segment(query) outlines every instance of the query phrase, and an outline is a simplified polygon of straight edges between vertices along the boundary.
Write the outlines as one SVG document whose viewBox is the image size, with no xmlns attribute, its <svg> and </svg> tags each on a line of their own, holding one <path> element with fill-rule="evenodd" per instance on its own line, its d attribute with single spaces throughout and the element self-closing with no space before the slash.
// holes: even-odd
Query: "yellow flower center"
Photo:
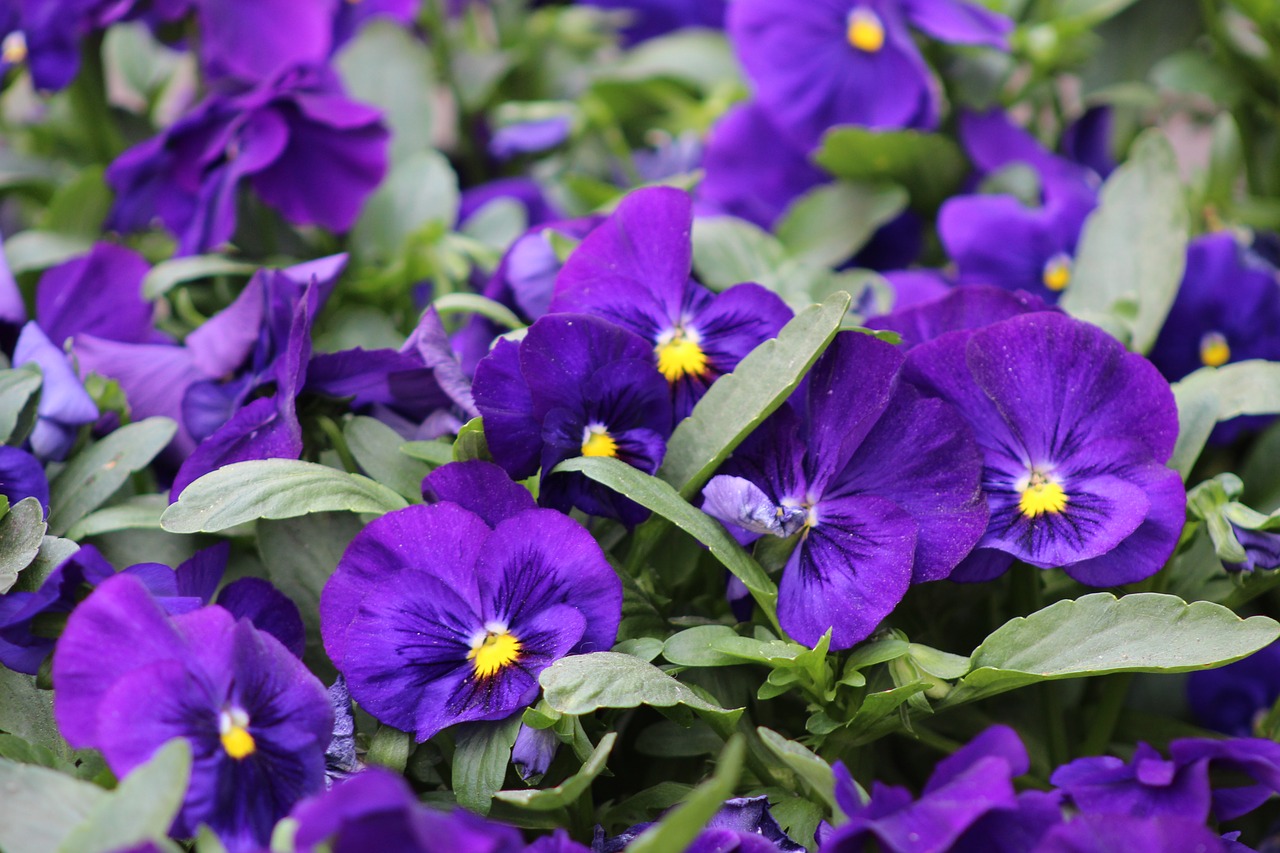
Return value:
<svg viewBox="0 0 1280 853">
<path fill-rule="evenodd" d="M 256 744 L 252 734 L 247 730 L 249 719 L 246 713 L 237 707 L 221 711 L 219 718 L 220 738 L 223 748 L 230 757 L 236 760 L 242 760 L 255 752 Z"/>
<path fill-rule="evenodd" d="M 1045 264 L 1042 274 L 1042 281 L 1045 287 L 1054 292 L 1061 292 L 1070 284 L 1073 272 L 1071 259 L 1066 254 L 1057 254 Z"/>
<path fill-rule="evenodd" d="M 1200 359 L 1203 365 L 1211 367 L 1219 367 L 1228 362 L 1231 357 L 1230 347 L 1224 335 L 1215 331 L 1204 335 L 1200 342 Z"/>
<path fill-rule="evenodd" d="M 1068 503 L 1068 497 L 1060 484 L 1041 471 L 1033 470 L 1026 486 L 1022 488 L 1019 503 L 1019 508 L 1023 515 L 1029 518 L 1034 518 L 1047 513 L 1060 514 Z"/>
<path fill-rule="evenodd" d="M 504 629 L 499 632 L 489 631 L 473 645 L 467 656 L 473 663 L 476 675 L 482 679 L 491 676 L 518 660 L 522 646 L 515 636 Z"/>
<path fill-rule="evenodd" d="M 675 382 L 685 376 L 695 375 L 700 376 L 706 373 L 708 358 L 700 346 L 699 337 L 695 332 L 678 328 L 660 337 L 655 350 L 658 362 L 658 369 L 669 382 Z"/>
<path fill-rule="evenodd" d="M 584 429 L 583 441 L 581 447 L 581 455 L 585 457 L 617 457 L 618 444 L 603 425 L 590 425 Z"/>
<path fill-rule="evenodd" d="M 16 65 L 25 61 L 28 55 L 28 49 L 24 33 L 20 31 L 14 31 L 5 36 L 0 45 L 0 60 L 9 65 Z"/>
<path fill-rule="evenodd" d="M 856 8 L 849 13 L 846 33 L 849 44 L 860 51 L 871 53 L 876 53 L 882 48 L 885 41 L 885 33 L 882 21 L 874 11 L 866 8 Z"/>
</svg>

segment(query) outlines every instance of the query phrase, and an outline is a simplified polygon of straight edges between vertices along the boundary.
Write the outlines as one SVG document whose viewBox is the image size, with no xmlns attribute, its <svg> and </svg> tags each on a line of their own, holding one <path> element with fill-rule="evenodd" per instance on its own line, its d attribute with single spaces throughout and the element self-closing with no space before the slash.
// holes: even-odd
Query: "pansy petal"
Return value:
<svg viewBox="0 0 1280 853">
<path fill-rule="evenodd" d="M 538 470 L 542 444 L 541 435 L 543 430 L 540 417 L 535 416 L 531 392 L 520 366 L 520 346 L 512 342 L 500 340 L 489 354 L 478 363 L 472 390 L 477 406 L 483 415 L 487 442 L 494 459 L 514 478 L 523 479 L 533 475 Z"/>
<path fill-rule="evenodd" d="M 798 506 L 784 506 L 774 503 L 757 485 L 741 477 L 721 475 L 712 478 L 702 492 L 704 500 L 701 510 L 725 523 L 758 534 L 770 534 L 785 538 L 799 531 L 804 523 L 806 512 Z"/>
<path fill-rule="evenodd" d="M 1008 50 L 1008 35 L 1013 29 L 1013 22 L 1008 18 L 982 8 L 978 5 L 964 0 L 903 0 L 904 13 L 913 26 L 938 41 L 955 44 L 978 45 L 999 49 Z"/>
<path fill-rule="evenodd" d="M 1040 310 L 1053 310 L 1042 299 L 1024 291 L 1014 291 L 990 285 L 969 284 L 959 286 L 945 292 L 938 298 L 895 310 L 888 314 L 868 320 L 866 326 L 875 329 L 886 329 L 898 332 L 902 339 L 902 345 L 906 350 L 933 339 L 947 332 L 976 329 L 1013 316 Z"/>
<path fill-rule="evenodd" d="M 827 630 L 832 630 L 831 649 L 844 649 L 867 637 L 899 602 L 909 586 L 918 526 L 908 513 L 886 499 L 862 496 L 825 501 L 815 508 L 819 517 L 787 564 L 779 589 L 778 614 L 783 629 L 796 641 L 813 647 Z"/>
<path fill-rule="evenodd" d="M 42 465 L 34 456 L 19 448 L 0 445 L 0 494 L 7 498 L 11 506 L 28 497 L 36 497 L 47 515 L 49 502 L 49 484 Z"/>
<path fill-rule="evenodd" d="M 175 500 L 189 484 L 205 474 L 225 465 L 240 461 L 278 458 L 298 459 L 303 449 L 301 430 L 291 405 L 286 406 L 277 398 L 269 397 L 254 400 L 242 408 L 225 424 L 200 444 L 195 452 L 184 461 L 175 478 L 170 497 Z"/>
<path fill-rule="evenodd" d="M 37 291 L 36 317 L 40 325 L 56 344 L 85 333 L 112 340 L 141 342 L 152 334 L 152 306 L 141 298 L 142 280 L 151 268 L 142 256 L 128 248 L 100 242 L 88 254 L 68 261 L 49 270 L 42 276 Z"/>
<path fill-rule="evenodd" d="M 481 460 L 447 463 L 431 472 L 422 483 L 424 499 L 429 503 L 444 501 L 457 504 L 480 517 L 492 527 L 519 513 L 536 508 L 536 501 L 525 487 L 513 481 L 501 467 Z"/>
<path fill-rule="evenodd" d="M 238 619 L 244 618 L 252 622 L 257 629 L 273 636 L 295 656 L 301 658 L 305 647 L 305 631 L 302 619 L 296 604 L 265 579 L 253 577 L 243 577 L 231 583 L 218 594 L 217 604 Z"/>
</svg>

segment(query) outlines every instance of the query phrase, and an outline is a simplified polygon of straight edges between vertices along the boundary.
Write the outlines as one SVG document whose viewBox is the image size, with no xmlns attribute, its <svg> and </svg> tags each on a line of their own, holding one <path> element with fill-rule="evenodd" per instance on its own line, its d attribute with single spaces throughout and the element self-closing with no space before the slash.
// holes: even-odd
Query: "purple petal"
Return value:
<svg viewBox="0 0 1280 853">
<path fill-rule="evenodd" d="M 225 424 L 199 445 L 195 452 L 185 460 L 175 477 L 170 499 L 175 501 L 185 488 L 201 476 L 226 465 L 241 461 L 278 458 L 287 459 L 299 459 L 303 448 L 301 429 L 290 405 L 286 408 L 275 398 L 259 398 L 243 407 Z"/>
<path fill-rule="evenodd" d="M 28 497 L 36 497 L 47 515 L 49 502 L 49 485 L 43 467 L 38 460 L 26 452 L 16 447 L 0 446 L 0 494 L 7 498 L 11 506 Z"/>
<path fill-rule="evenodd" d="M 568 116 L 554 116 L 547 118 L 505 125 L 494 132 L 489 142 L 488 149 L 491 156 L 500 161 L 509 160 L 523 154 L 544 152 L 561 144 L 570 136 L 571 122 Z"/>
<path fill-rule="evenodd" d="M 1138 817 L 1111 815 L 1082 814 L 1048 832 L 1036 848 L 1039 853 L 1092 853 L 1096 851 L 1122 850 L 1134 853 L 1161 853 L 1172 850 L 1201 851 L 1208 853 L 1224 849 L 1222 840 L 1199 821 L 1176 815 L 1162 815 L 1158 817 Z"/>
<path fill-rule="evenodd" d="M 897 308 L 889 314 L 868 320 L 867 327 L 875 329 L 889 329 L 902 335 L 902 347 L 909 349 L 949 332 L 975 329 L 1025 313 L 1052 309 L 1038 297 L 1024 291 L 1013 291 L 989 285 L 961 285 L 946 293 L 936 300 L 932 299 L 919 304 Z"/>
<path fill-rule="evenodd" d="M 940 42 L 957 44 L 978 45 L 1004 50 L 1009 49 L 1008 36 L 1015 26 L 1009 18 L 984 9 L 973 3 L 955 0 L 903 0 L 904 13 L 913 26 Z"/>
<path fill-rule="evenodd" d="M 305 0 L 260 0 L 246 7 L 232 0 L 203 0 L 198 7 L 202 37 L 200 42 L 203 65 L 215 77 L 230 76 L 249 83 L 270 80 L 291 67 L 322 64 L 330 57 L 333 20 L 338 10 L 338 0 Z"/>
<path fill-rule="evenodd" d="M 152 335 L 152 306 L 142 299 L 142 280 L 151 267 L 142 256 L 127 248 L 98 242 L 89 254 L 70 260 L 47 271 L 42 277 L 37 290 L 36 316 L 39 323 L 53 341 L 62 342 L 69 338 L 85 334 L 116 341 L 142 342 Z"/>
<path fill-rule="evenodd" d="M 70 450 L 79 427 L 97 421 L 98 409 L 73 371 L 64 353 L 51 342 L 35 322 L 29 322 L 22 330 L 13 354 L 13 365 L 17 367 L 33 361 L 40 367 L 43 377 L 40 399 L 37 408 L 38 418 L 36 426 L 29 439 L 34 453 L 39 458 L 61 460 Z"/>
<path fill-rule="evenodd" d="M 741 477 L 721 475 L 712 478 L 703 491 L 704 502 L 702 508 L 704 512 L 726 523 L 757 534 L 770 534 L 785 538 L 799 531 L 804 526 L 806 511 L 797 506 L 776 505 L 758 486 Z"/>
<path fill-rule="evenodd" d="M 515 479 L 525 479 L 537 472 L 541 453 L 541 418 L 535 415 L 531 390 L 520 367 L 520 345 L 507 341 L 498 341 L 492 352 L 477 364 L 473 388 L 476 404 L 484 418 L 486 440 L 493 458 Z"/>
<path fill-rule="evenodd" d="M 218 595 L 217 604 L 237 619 L 245 618 L 251 621 L 256 628 L 273 636 L 287 649 L 298 658 L 302 657 L 305 645 L 305 630 L 297 606 L 269 582 L 260 578 L 244 577 L 231 583 Z"/>
<path fill-rule="evenodd" d="M 422 485 L 424 498 L 429 504 L 444 501 L 456 504 L 479 516 L 491 527 L 495 527 L 501 522 L 524 511 L 536 509 L 536 503 L 528 490 L 512 480 L 500 466 L 480 460 L 448 463 L 436 469 L 425 478 Z"/>
</svg>

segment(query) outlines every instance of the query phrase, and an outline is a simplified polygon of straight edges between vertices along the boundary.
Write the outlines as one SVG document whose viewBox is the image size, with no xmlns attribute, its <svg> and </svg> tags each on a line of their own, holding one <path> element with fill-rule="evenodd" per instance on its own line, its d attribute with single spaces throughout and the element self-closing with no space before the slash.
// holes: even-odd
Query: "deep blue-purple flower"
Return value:
<svg viewBox="0 0 1280 853">
<path fill-rule="evenodd" d="M 755 346 L 776 335 L 792 314 L 779 297 L 756 284 L 740 284 L 716 295 L 691 280 L 693 205 L 687 193 L 671 188 L 650 188 L 631 193 L 606 221 L 589 234 L 568 258 L 558 276 L 551 312 L 582 312 L 600 316 L 643 337 L 652 347 L 651 359 L 670 383 L 676 420 L 686 417 L 716 379 L 732 370 Z"/>
<path fill-rule="evenodd" d="M 303 797 L 323 788 L 325 752 L 334 719 L 323 687 L 301 662 L 273 637 L 215 605 L 170 618 L 137 578 L 121 576 L 108 579 L 71 615 L 53 656 L 54 714 L 64 737 L 75 747 L 100 749 L 114 773 L 121 777 L 150 758 L 159 747 L 174 737 L 186 738 L 194 751 L 191 778 L 173 833 L 188 838 L 206 822 L 232 851 L 259 849 L 267 843 L 274 825 Z"/>
<path fill-rule="evenodd" d="M 687 27 L 699 27 L 717 29 L 723 27 L 727 0 L 578 0 L 582 4 L 606 9 L 625 11 L 628 15 L 627 25 L 621 30 L 624 43 L 631 45 Z"/>
<path fill-rule="evenodd" d="M 97 407 L 72 368 L 63 350 L 52 342 L 36 322 L 32 321 L 24 326 L 13 351 L 13 366 L 18 367 L 31 362 L 39 367 L 43 378 L 37 410 L 37 419 L 28 441 L 34 455 L 43 460 L 61 461 L 69 453 L 81 428 L 96 421 L 99 415 Z"/>
<path fill-rule="evenodd" d="M 972 426 L 984 456 L 983 488 L 990 507 L 990 523 L 974 554 L 956 571 L 955 579 L 980 580 L 998 576 L 1016 559 L 1043 568 L 1061 567 L 1077 581 L 1096 586 L 1110 586 L 1142 580 L 1159 569 L 1175 547 L 1185 519 L 1185 492 L 1178 473 L 1166 467 L 1178 430 L 1177 412 L 1169 385 L 1148 361 L 1126 350 L 1102 330 L 1055 312 L 1032 312 L 975 330 L 950 332 L 915 347 L 908 355 L 907 375 L 925 389 L 955 404 Z"/>
<path fill-rule="evenodd" d="M 880 129 L 936 127 L 942 94 L 914 41 L 913 29 L 941 42 L 1005 48 L 1012 22 L 975 4 L 954 0 L 744 0 L 730 5 L 727 25 L 732 43 L 753 84 L 759 105 L 776 125 L 802 150 L 812 150 L 828 128 L 846 123 Z"/>
<path fill-rule="evenodd" d="M 33 456 L 20 448 L 0 445 L 0 494 L 6 498 L 11 506 L 28 497 L 36 497 L 47 514 L 49 501 L 49 485 L 42 464 Z"/>
<path fill-rule="evenodd" d="M 830 629 L 832 649 L 844 649 L 867 637 L 903 597 L 910 583 L 944 579 L 977 542 L 988 520 L 980 489 L 981 459 L 970 430 L 954 407 L 939 399 L 927 399 L 900 376 L 904 356 L 891 345 L 855 331 L 840 334 L 814 366 L 797 396 L 762 425 L 704 490 L 704 509 L 747 539 L 769 534 L 785 538 L 798 534 L 800 538 L 785 567 L 779 588 L 778 615 L 782 627 L 794 640 L 812 646 Z"/>
<path fill-rule="evenodd" d="M 1280 644 L 1272 643 L 1249 657 L 1221 668 L 1191 673 L 1187 680 L 1187 697 L 1192 713 L 1202 726 L 1234 736 L 1248 736 L 1254 733 L 1256 722 L 1269 711 L 1280 696 Z"/>
<path fill-rule="evenodd" d="M 473 390 L 493 458 L 515 479 L 523 479 L 543 470 L 539 501 L 546 506 L 566 511 L 575 506 L 590 514 L 614 517 L 634 526 L 647 516 L 646 509 L 577 473 L 550 473 L 559 462 L 579 456 L 615 457 L 650 474 L 658 471 L 672 427 L 669 385 L 653 363 L 653 346 L 636 334 L 599 318 L 580 314 L 549 314 L 535 322 L 519 345 L 502 339 L 477 366 Z"/>
<path fill-rule="evenodd" d="M 392 512 L 371 523 L 351 543 L 325 587 L 320 604 L 322 633 L 327 653 L 345 677 L 353 699 L 380 721 L 414 733 L 419 742 L 458 722 L 503 719 L 531 703 L 538 693 L 538 673 L 565 655 L 611 648 L 621 616 L 621 585 L 592 536 L 562 513 L 534 508 L 525 489 L 508 481 L 495 502 L 484 489 L 496 481 L 483 475 L 467 486 L 468 471 L 488 463 L 463 463 L 473 467 L 434 481 L 435 490 L 469 492 L 471 503 L 488 501 L 485 518 L 449 500 Z"/>
<path fill-rule="evenodd" d="M 727 800 L 711 819 L 687 849 L 686 853 L 785 853 L 801 853 L 805 848 L 789 837 L 771 813 L 767 796 L 733 798 Z M 590 853 L 620 853 L 653 824 L 646 821 L 611 837 L 606 837 L 601 827 L 597 827 Z"/>
<path fill-rule="evenodd" d="M 158 220 L 178 238 L 178 254 L 197 254 L 229 242 L 235 232 L 240 185 L 247 182 L 267 205 L 276 209 L 292 224 L 315 224 L 339 233 L 351 229 L 367 196 L 379 185 L 386 171 L 388 134 L 377 110 L 348 99 L 332 71 L 301 68 L 282 73 L 250 89 L 210 95 L 188 114 L 159 135 L 126 151 L 107 170 L 107 182 L 117 192 L 108 227 L 122 231 L 144 231 Z"/>
</svg>

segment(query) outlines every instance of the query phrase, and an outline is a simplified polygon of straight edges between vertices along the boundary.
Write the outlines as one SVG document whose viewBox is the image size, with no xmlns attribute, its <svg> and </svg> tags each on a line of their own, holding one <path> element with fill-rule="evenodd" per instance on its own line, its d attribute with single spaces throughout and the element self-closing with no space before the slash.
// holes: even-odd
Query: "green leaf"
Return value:
<svg viewBox="0 0 1280 853">
<path fill-rule="evenodd" d="M 743 663 L 741 659 L 717 651 L 712 644 L 719 639 L 733 639 L 739 637 L 733 628 L 723 625 L 704 625 L 687 629 L 668 638 L 662 648 L 662 655 L 670 662 L 681 666 L 698 667 L 709 667 L 739 665 Z"/>
<path fill-rule="evenodd" d="M 979 699 L 1041 681 L 1125 672 L 1185 672 L 1212 668 L 1243 658 L 1280 637 L 1280 623 L 1259 615 L 1243 620 L 1226 607 L 1203 601 L 1188 604 L 1175 596 L 1152 593 L 1131 594 L 1118 599 L 1109 593 L 1094 593 L 1075 600 L 1063 600 L 1033 614 L 1011 620 L 991 634 L 971 656 L 971 670 L 941 704 L 942 708 Z"/>
<path fill-rule="evenodd" d="M 147 300 L 157 299 L 173 288 L 183 283 L 221 276 L 248 276 L 257 270 L 256 265 L 217 255 L 197 255 L 166 260 L 153 267 L 143 279 L 142 292 L 143 298 Z"/>
<path fill-rule="evenodd" d="M 1260 360 L 1249 360 L 1225 365 L 1220 368 L 1204 367 L 1190 374 L 1172 386 L 1179 413 L 1179 432 L 1173 454 L 1168 464 L 1182 473 L 1185 481 L 1217 423 L 1242 415 L 1264 415 L 1280 413 L 1280 363 Z"/>
<path fill-rule="evenodd" d="M 621 61 L 615 66 L 604 70 L 601 75 L 602 79 L 615 80 L 641 80 L 663 77 L 678 79 L 692 84 L 704 92 L 709 92 L 718 86 L 733 85 L 740 81 L 739 67 L 723 34 L 689 29 L 648 40 L 623 54 Z"/>
<path fill-rule="evenodd" d="M 460 805 L 483 816 L 489 813 L 494 795 L 501 789 L 511 757 L 511 752 L 522 720 L 518 714 L 501 721 L 463 724 L 453 730 L 456 734 L 456 748 L 453 759 L 452 778 L 454 792 Z"/>
<path fill-rule="evenodd" d="M 495 798 L 523 808 L 536 811 L 549 811 L 573 804 L 581 797 L 605 768 L 607 760 L 617 738 L 616 732 L 609 732 L 604 736 L 578 772 L 553 788 L 534 790 L 502 790 L 495 793 Z"/>
<path fill-rule="evenodd" d="M 39 550 L 46 528 L 43 517 L 43 509 L 38 498 L 28 497 L 13 505 L 0 520 L 0 594 L 7 592 L 12 588 L 20 572 L 34 560 Z"/>
<path fill-rule="evenodd" d="M 432 441 L 417 441 L 405 443 L 400 446 L 400 452 L 412 458 L 426 462 L 432 469 L 453 461 L 453 444 L 447 441 L 439 440 Z"/>
<path fill-rule="evenodd" d="M 390 174 L 375 193 L 368 199 L 351 235 L 351 241 L 366 261 L 387 261 L 399 255 L 409 238 L 430 223 L 436 223 L 446 230 L 453 226 L 458 210 L 459 194 L 457 177 L 446 158 L 436 150 L 414 152 L 392 167 Z"/>
<path fill-rule="evenodd" d="M 313 671 L 329 673 L 334 671 L 324 651 L 320 632 L 319 601 L 323 588 L 349 543 L 363 527 L 359 517 L 346 513 L 317 513 L 279 521 L 262 520 L 257 523 L 257 542 L 262 564 L 266 567 L 269 580 L 298 606 L 306 629 L 306 651 L 304 660 Z"/>
<path fill-rule="evenodd" d="M 489 451 L 482 418 L 477 417 L 464 424 L 459 430 L 453 448 L 453 461 L 469 461 L 473 460 L 494 461 Z"/>
<path fill-rule="evenodd" d="M 86 167 L 70 181 L 59 186 L 41 218 L 40 227 L 59 234 L 92 240 L 98 236 L 111 205 L 112 194 L 105 184 L 103 166 Z"/>
<path fill-rule="evenodd" d="M 32 229 L 20 232 L 5 241 L 3 252 L 12 273 L 16 275 L 43 270 L 85 253 L 92 249 L 93 241 L 90 237 L 69 235 Z"/>
<path fill-rule="evenodd" d="M 784 737 L 771 729 L 761 726 L 755 729 L 766 747 L 784 764 L 812 788 L 835 813 L 841 813 L 834 795 L 834 778 L 829 764 L 802 744 Z"/>
<path fill-rule="evenodd" d="M 663 653 L 664 645 L 663 641 L 652 637 L 640 637 L 621 641 L 613 647 L 612 651 L 632 656 L 650 662 Z"/>
<path fill-rule="evenodd" d="M 33 365 L 32 369 L 20 368 L 0 371 L 0 441 L 15 446 L 23 442 L 34 425 L 43 375 Z"/>
<path fill-rule="evenodd" d="M 48 520 L 50 535 L 61 536 L 74 524 L 105 502 L 126 482 L 132 473 L 146 467 L 168 444 L 176 432 L 176 424 L 168 417 L 152 417 L 120 428 L 79 452 L 50 484 L 50 510 Z"/>
<path fill-rule="evenodd" d="M 432 305 L 441 317 L 458 313 L 478 314 L 508 329 L 514 330 L 524 328 L 526 324 L 513 312 L 502 304 L 477 294 L 461 293 L 452 293 L 440 297 L 433 301 Z"/>
<path fill-rule="evenodd" d="M 745 742 L 741 735 L 734 735 L 727 743 L 720 756 L 716 771 L 710 779 L 697 787 L 676 807 L 627 846 L 628 853 L 668 853 L 672 851 L 685 850 L 722 806 L 725 800 L 732 796 L 741 773 L 745 754 Z"/>
<path fill-rule="evenodd" d="M 795 662 L 799 656 L 811 651 L 807 647 L 785 640 L 760 640 L 752 638 L 734 636 L 714 638 L 712 642 L 713 649 L 723 655 L 733 659 L 735 663 L 751 661 L 765 664 L 772 667 L 787 666 Z"/>
<path fill-rule="evenodd" d="M 393 164 L 400 163 L 412 154 L 430 149 L 433 136 L 436 84 L 432 57 L 427 45 L 405 28 L 390 21 L 372 20 L 337 54 L 335 65 L 351 97 L 380 108 L 391 132 L 390 159 Z"/>
<path fill-rule="evenodd" d="M 403 498 L 390 489 L 368 478 L 301 460 L 269 459 L 234 463 L 208 473 L 186 487 L 177 501 L 166 510 L 161 519 L 163 528 L 172 533 L 218 532 L 256 519 L 286 519 L 313 513 L 336 511 L 383 514 L 408 506 Z"/>
<path fill-rule="evenodd" d="M 723 290 L 737 283 L 750 281 L 763 282 L 772 278 L 787 259 L 787 251 L 780 241 L 754 224 L 730 216 L 696 217 L 692 233 L 694 264 L 700 279 L 713 290 Z"/>
<path fill-rule="evenodd" d="M 1085 223 L 1076 257 L 1072 280 L 1059 303 L 1071 314 L 1092 321 L 1119 320 L 1129 331 L 1131 349 L 1146 353 L 1154 343 L 1176 295 L 1183 274 L 1189 229 L 1189 217 L 1173 148 L 1158 130 L 1147 131 L 1136 140 L 1128 160 L 1113 173 L 1101 190 L 1099 207 Z M 1128 314 L 1128 305 L 1136 306 L 1136 315 Z"/>
<path fill-rule="evenodd" d="M 723 732 L 736 721 L 743 709 L 726 709 L 701 697 L 690 688 L 663 672 L 655 666 L 638 658 L 613 652 L 596 652 L 562 658 L 540 674 L 539 679 L 547 704 L 561 714 L 581 716 L 601 708 L 631 708 L 643 705 L 659 708 L 667 708 L 682 705 L 698 713 Z"/>
<path fill-rule="evenodd" d="M 678 425 L 670 440 L 659 477 L 674 487 L 687 500 L 695 496 L 719 466 L 749 434 L 784 402 L 833 339 L 850 304 L 850 295 L 840 292 L 807 309 L 787 323 L 775 339 L 762 343 L 742 360 L 734 372 L 717 380 L 687 418 Z"/>
<path fill-rule="evenodd" d="M 913 207 L 929 210 L 935 209 L 958 189 L 968 171 L 967 161 L 957 145 L 945 136 L 909 130 L 879 131 L 843 125 L 827 132 L 814 159 L 821 166 L 839 178 L 852 181 L 899 184 L 909 191 Z"/>
<path fill-rule="evenodd" d="M 833 267 L 845 262 L 868 241 L 878 228 L 893 219 L 905 209 L 908 199 L 907 191 L 896 185 L 873 185 L 836 182 L 821 186 L 801 196 L 790 205 L 776 228 L 777 236 L 791 256 L 818 266 Z"/>
<path fill-rule="evenodd" d="M 23 764 L 29 764 L 67 771 L 71 768 L 51 750 L 44 746 L 30 743 L 23 739 L 11 734 L 0 734 L 0 757 Z"/>
<path fill-rule="evenodd" d="M 31 743 L 46 747 L 60 757 L 65 758 L 70 756 L 71 750 L 62 738 L 53 717 L 52 692 L 37 689 L 34 677 L 0 667 L 0 729 L 22 738 Z M 0 849 L 8 848 L 1 842 Z M 0 804 L 5 800 L 0 796 Z"/>
<path fill-rule="evenodd" d="M 366 759 L 368 763 L 388 768 L 398 774 L 403 774 L 414 746 L 414 740 L 411 734 L 387 725 L 379 725 L 370 743 Z"/>
<path fill-rule="evenodd" d="M 400 450 L 404 440 L 395 430 L 374 418 L 356 415 L 344 428 L 343 433 L 352 456 L 370 478 L 392 489 L 412 502 L 420 502 L 422 498 L 422 480 L 431 470 L 430 466 L 406 457 Z"/>
<path fill-rule="evenodd" d="M 109 795 L 99 787 L 48 768 L 22 764 L 0 759 L 0 831 L 0 848 L 9 853 L 47 853 L 58 849 L 74 828 L 84 821 Z"/>
<path fill-rule="evenodd" d="M 131 497 L 117 504 L 95 511 L 76 522 L 66 533 L 67 538 L 79 541 L 92 536 L 123 530 L 161 530 L 161 516 L 169 504 L 167 496 L 158 494 L 148 494 Z"/>
<path fill-rule="evenodd" d="M 130 772 L 108 798 L 98 802 L 86 820 L 76 827 L 59 848 L 66 853 L 106 853 L 130 848 L 149 840 L 167 839 L 169 828 L 182 805 L 186 792 L 192 764 L 191 747 L 184 738 L 174 738 L 161 747 L 149 761 Z"/>
<path fill-rule="evenodd" d="M 741 580 L 772 622 L 776 622 L 777 587 L 765 572 L 719 523 L 687 502 L 667 483 L 646 474 L 617 459 L 606 457 L 576 457 L 556 465 L 555 472 L 581 472 L 589 478 L 603 484 L 669 520 L 709 548 L 713 555 L 736 577 Z"/>
</svg>

